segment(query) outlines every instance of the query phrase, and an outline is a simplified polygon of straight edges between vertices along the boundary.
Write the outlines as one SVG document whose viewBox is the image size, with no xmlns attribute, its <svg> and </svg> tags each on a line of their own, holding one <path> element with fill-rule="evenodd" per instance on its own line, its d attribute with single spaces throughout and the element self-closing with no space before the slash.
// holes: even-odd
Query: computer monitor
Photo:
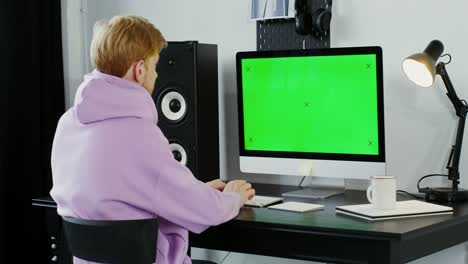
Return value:
<svg viewBox="0 0 468 264">
<path fill-rule="evenodd" d="M 237 73 L 240 168 L 242 172 L 269 174 L 364 179 L 374 175 L 385 175 L 385 144 L 382 51 L 380 47 L 354 47 L 350 48 L 339 48 L 299 50 L 239 52 L 236 55 L 236 67 Z"/>
</svg>

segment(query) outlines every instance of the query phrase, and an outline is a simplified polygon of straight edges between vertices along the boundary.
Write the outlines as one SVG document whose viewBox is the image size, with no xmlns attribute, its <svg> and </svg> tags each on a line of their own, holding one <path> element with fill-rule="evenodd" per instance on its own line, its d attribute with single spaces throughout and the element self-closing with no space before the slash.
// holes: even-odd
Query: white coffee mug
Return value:
<svg viewBox="0 0 468 264">
<path fill-rule="evenodd" d="M 396 178 L 392 176 L 372 176 L 371 179 L 371 184 L 367 190 L 367 197 L 368 201 L 372 204 L 375 209 L 384 210 L 392 209 L 396 208 Z"/>
</svg>

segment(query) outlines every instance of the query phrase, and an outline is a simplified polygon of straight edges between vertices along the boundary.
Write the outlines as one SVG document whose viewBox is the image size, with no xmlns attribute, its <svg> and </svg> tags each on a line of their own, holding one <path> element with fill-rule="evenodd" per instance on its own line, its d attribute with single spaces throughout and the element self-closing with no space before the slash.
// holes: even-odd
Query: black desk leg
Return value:
<svg viewBox="0 0 468 264">
<path fill-rule="evenodd" d="M 369 264 L 401 264 L 405 263 L 401 260 L 400 243 L 397 241 L 387 241 L 383 243 L 388 245 L 383 246 L 369 255 L 373 256 L 369 260 Z"/>
</svg>

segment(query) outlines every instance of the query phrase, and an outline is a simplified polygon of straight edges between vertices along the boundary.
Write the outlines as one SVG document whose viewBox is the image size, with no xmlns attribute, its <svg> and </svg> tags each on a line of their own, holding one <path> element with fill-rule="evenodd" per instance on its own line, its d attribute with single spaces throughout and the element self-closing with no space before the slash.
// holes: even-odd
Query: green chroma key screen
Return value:
<svg viewBox="0 0 468 264">
<path fill-rule="evenodd" d="M 241 59 L 244 138 L 245 150 L 293 152 L 379 155 L 376 59 L 376 54 L 363 54 L 361 55 L 342 55 L 260 58 L 245 58 Z"/>
</svg>

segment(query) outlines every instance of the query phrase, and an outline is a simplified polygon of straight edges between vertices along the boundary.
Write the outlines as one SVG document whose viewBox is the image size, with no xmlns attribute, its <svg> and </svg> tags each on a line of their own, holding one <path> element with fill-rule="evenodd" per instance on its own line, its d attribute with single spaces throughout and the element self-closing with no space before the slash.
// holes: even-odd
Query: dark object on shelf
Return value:
<svg viewBox="0 0 468 264">
<path fill-rule="evenodd" d="M 331 2 L 325 6 L 327 8 L 318 8 L 314 12 L 310 5 L 312 1 L 306 0 L 295 0 L 295 29 L 298 34 L 303 35 L 314 34 L 314 32 L 316 36 L 321 36 L 328 32 L 330 28 L 330 24 L 332 16 L 331 7 Z"/>
<path fill-rule="evenodd" d="M 330 48 L 330 28 L 332 0 L 296 0 L 295 5 L 296 9 L 299 8 L 299 13 L 296 12 L 295 18 L 281 19 L 276 19 L 257 21 L 257 50 L 274 50 L 303 49 Z"/>
<path fill-rule="evenodd" d="M 447 63 L 443 62 L 436 63 L 443 52 L 444 47 L 441 41 L 437 40 L 432 40 L 426 48 L 423 53 L 417 53 L 406 58 L 403 62 L 403 69 L 408 78 L 420 86 L 424 87 L 428 87 L 432 85 L 437 74 L 441 76 L 447 90 L 447 95 L 454 107 L 457 115 L 459 119 L 455 143 L 452 147 L 447 166 L 448 172 L 448 179 L 452 181 L 452 188 L 423 188 L 418 190 L 426 195 L 426 200 L 430 201 L 447 202 L 459 202 L 468 200 L 468 190 L 458 188 L 460 181 L 459 165 L 465 125 L 466 118 L 468 111 L 468 105 L 467 101 L 459 98 L 453 86 L 446 70 L 445 65 L 450 63 L 452 57 L 448 54 L 442 56 L 449 56 L 449 60 Z"/>
</svg>

